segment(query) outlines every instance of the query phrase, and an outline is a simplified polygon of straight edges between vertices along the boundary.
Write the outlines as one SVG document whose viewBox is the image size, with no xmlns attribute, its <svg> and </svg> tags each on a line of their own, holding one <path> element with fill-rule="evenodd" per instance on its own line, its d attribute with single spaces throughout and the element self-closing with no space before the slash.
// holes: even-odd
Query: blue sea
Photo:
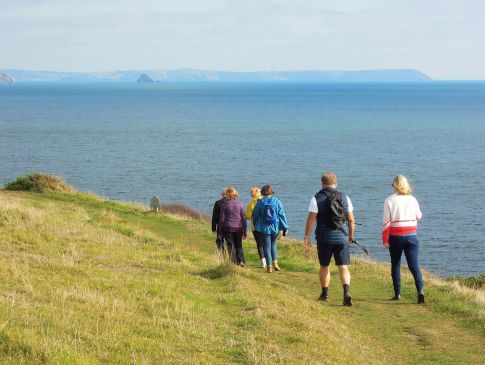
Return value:
<svg viewBox="0 0 485 365">
<path fill-rule="evenodd" d="M 338 188 L 352 198 L 358 225 L 355 237 L 370 250 L 373 259 L 389 262 L 388 252 L 380 245 L 383 201 L 392 193 L 391 182 L 396 173 L 406 174 L 412 181 L 424 216 L 419 226 L 420 262 L 424 268 L 440 276 L 477 274 L 485 271 L 485 231 L 484 227 L 485 183 L 485 83 L 450 83 L 440 82 L 395 84 L 200 83 L 146 83 L 21 83 L 0 86 L 0 184 L 29 172 L 42 171 L 60 175 L 77 188 L 110 198 L 145 203 L 156 193 L 166 203 L 185 203 L 209 214 L 223 186 L 235 186 L 243 203 L 249 202 L 249 187 L 271 184 L 286 209 L 292 237 L 302 238 L 310 198 L 320 189 L 320 175 L 327 170 L 338 174 Z M 354 247 L 353 253 L 359 257 L 363 252 Z"/>
</svg>

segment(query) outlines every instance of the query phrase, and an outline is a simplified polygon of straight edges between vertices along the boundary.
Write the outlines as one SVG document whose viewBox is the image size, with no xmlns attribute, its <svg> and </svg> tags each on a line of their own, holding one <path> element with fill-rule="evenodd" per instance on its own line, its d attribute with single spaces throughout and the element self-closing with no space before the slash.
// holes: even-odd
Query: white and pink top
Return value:
<svg viewBox="0 0 485 365">
<path fill-rule="evenodd" d="M 417 222 L 422 216 L 417 200 L 411 195 L 405 195 L 393 194 L 386 199 L 384 203 L 383 226 L 382 237 L 383 243 L 389 243 L 389 235 L 396 236 L 416 235 L 417 226 Z"/>
</svg>

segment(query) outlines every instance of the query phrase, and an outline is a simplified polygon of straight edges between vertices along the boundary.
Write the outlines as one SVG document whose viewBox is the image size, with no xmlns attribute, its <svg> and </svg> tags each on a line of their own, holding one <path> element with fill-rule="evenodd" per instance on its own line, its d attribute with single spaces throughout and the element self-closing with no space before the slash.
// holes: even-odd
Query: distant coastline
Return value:
<svg viewBox="0 0 485 365">
<path fill-rule="evenodd" d="M 122 81 L 137 82 L 142 75 L 154 81 L 163 82 L 319 82 L 323 83 L 356 82 L 424 82 L 433 81 L 429 76 L 420 71 L 411 69 L 378 70 L 342 71 L 267 71 L 243 72 L 199 70 L 193 69 L 167 70 L 129 70 L 95 73 L 79 72 L 38 71 L 14 69 L 0 69 L 0 73 L 8 74 L 18 82 L 50 81 L 55 82 L 97 82 L 101 81 L 111 82 Z"/>
</svg>

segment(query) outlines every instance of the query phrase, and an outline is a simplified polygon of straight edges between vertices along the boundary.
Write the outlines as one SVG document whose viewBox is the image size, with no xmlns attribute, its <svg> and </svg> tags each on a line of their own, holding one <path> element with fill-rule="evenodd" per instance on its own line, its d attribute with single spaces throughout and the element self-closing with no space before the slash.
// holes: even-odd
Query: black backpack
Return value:
<svg viewBox="0 0 485 365">
<path fill-rule="evenodd" d="M 342 201 L 342 194 L 335 190 L 331 191 L 323 191 L 326 197 L 325 203 L 324 220 L 327 227 L 334 229 L 338 229 L 342 228 L 346 219 Z"/>
</svg>

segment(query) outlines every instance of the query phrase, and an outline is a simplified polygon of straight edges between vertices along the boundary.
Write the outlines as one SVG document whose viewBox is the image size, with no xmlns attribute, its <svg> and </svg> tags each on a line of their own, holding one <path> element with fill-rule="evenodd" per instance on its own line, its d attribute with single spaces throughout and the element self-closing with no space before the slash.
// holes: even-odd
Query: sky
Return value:
<svg viewBox="0 0 485 365">
<path fill-rule="evenodd" d="M 238 71 L 327 70 L 405 69 L 417 69 L 438 80 L 485 80 L 485 0 L 199 0 L 0 0 L 0 68 L 66 71 L 158 70 L 187 68 Z"/>
</svg>

